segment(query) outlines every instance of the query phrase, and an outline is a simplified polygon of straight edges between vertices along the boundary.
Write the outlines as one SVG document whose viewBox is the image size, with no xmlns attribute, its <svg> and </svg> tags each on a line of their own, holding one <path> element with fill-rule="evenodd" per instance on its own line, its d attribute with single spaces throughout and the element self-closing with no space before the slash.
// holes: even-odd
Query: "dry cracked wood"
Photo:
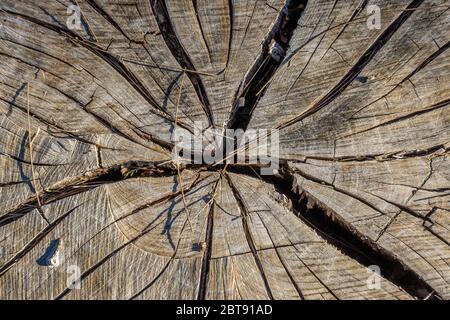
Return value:
<svg viewBox="0 0 450 320">
<path fill-rule="evenodd" d="M 0 15 L 0 299 L 415 299 L 450 298 L 450 52 L 450 5 L 447 0 L 343 1 L 321 0 L 292 0 L 285 3 L 295 11 L 283 10 L 284 0 L 243 0 L 225 1 L 189 0 L 53 0 L 1 0 Z M 280 171 L 274 176 L 258 176 L 259 166 L 176 165 L 172 162 L 173 132 L 178 125 L 192 132 L 197 124 L 219 128 L 279 129 Z M 368 6 L 375 4 L 381 8 L 381 28 L 367 28 Z M 72 4 L 80 7 L 80 29 L 68 29 Z M 277 61 L 269 42 L 289 50 Z M 376 278 L 368 266 L 379 266 L 382 278 Z M 237 107 L 243 107 L 245 117 L 236 122 Z M 369 286 L 371 279 L 380 280 L 380 287 Z"/>
</svg>

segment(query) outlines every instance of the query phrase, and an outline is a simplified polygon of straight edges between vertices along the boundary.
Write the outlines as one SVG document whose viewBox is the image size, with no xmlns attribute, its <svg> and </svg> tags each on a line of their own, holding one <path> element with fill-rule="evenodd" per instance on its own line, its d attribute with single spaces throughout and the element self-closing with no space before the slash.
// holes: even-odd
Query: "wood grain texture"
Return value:
<svg viewBox="0 0 450 320">
<path fill-rule="evenodd" d="M 276 33 L 285 2 L 281 0 L 132 0 L 2 0 L 0 4 L 0 299 L 403 299 L 450 299 L 450 52 L 450 4 L 445 0 L 343 1 L 309 0 L 295 30 L 284 59 L 270 68 L 274 76 L 247 79 L 258 66 L 263 40 L 278 41 Z M 230 164 L 226 166 L 180 164 L 173 161 L 174 130 L 179 126 L 193 133 L 196 126 L 224 128 L 231 119 L 245 80 L 263 90 L 255 96 L 247 129 L 279 129 L 280 169 L 272 176 L 258 176 L 258 165 Z M 368 6 L 377 4 L 381 10 L 381 28 L 367 28 Z M 80 29 L 68 28 L 72 4 L 80 7 Z M 380 267 L 381 276 L 374 275 L 371 266 Z M 374 278 L 380 283 L 375 289 L 369 284 Z M 73 287 L 73 280 L 79 280 L 80 287 Z"/>
</svg>

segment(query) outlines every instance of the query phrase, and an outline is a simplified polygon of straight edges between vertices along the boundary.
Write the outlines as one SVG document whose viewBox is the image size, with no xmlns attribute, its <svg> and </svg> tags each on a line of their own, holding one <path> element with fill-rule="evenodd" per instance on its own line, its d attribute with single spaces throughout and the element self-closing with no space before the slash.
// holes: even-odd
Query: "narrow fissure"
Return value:
<svg viewBox="0 0 450 320">
<path fill-rule="evenodd" d="M 210 266 L 211 257 L 212 251 L 212 245 L 214 222 L 214 199 L 209 210 L 207 222 L 206 237 L 205 242 L 206 246 L 202 262 L 202 266 L 200 274 L 200 279 L 198 295 L 198 300 L 205 300 L 206 298 L 207 286 L 209 278 Z M 217 182 L 215 188 L 213 189 L 217 188 Z"/>
<path fill-rule="evenodd" d="M 101 168 L 88 172 L 80 176 L 61 181 L 52 187 L 42 191 L 26 200 L 15 208 L 6 213 L 0 217 L 0 227 L 4 226 L 17 220 L 42 205 L 47 205 L 59 200 L 94 189 L 102 185 L 129 179 L 141 177 L 157 177 L 172 176 L 177 174 L 177 170 L 175 166 L 169 163 L 142 161 L 130 161 L 119 165 L 115 165 L 105 169 Z"/>
<path fill-rule="evenodd" d="M 332 102 L 343 92 L 372 60 L 375 56 L 392 37 L 414 12 L 425 0 L 413 0 L 403 11 L 381 34 L 365 52 L 341 80 L 324 96 L 310 108 L 299 115 L 285 122 L 278 126 L 279 129 L 285 128 L 302 120 L 314 114 Z"/>
<path fill-rule="evenodd" d="M 260 178 L 265 182 L 274 186 L 275 190 L 289 199 L 293 207 L 289 209 L 301 220 L 316 231 L 324 239 L 352 259 L 367 267 L 373 265 L 379 266 L 382 272 L 382 276 L 414 297 L 421 299 L 442 299 L 431 286 L 414 271 L 395 257 L 392 253 L 382 248 L 372 240 L 359 233 L 336 215 L 311 199 L 307 194 L 293 187 L 295 178 L 287 168 L 286 163 L 282 161 L 280 175 L 266 176 L 260 176 L 255 173 L 255 169 L 261 169 L 258 165 L 250 166 L 228 165 L 227 170 L 234 173 Z M 140 177 L 154 177 L 173 176 L 177 174 L 177 170 L 174 164 L 163 162 L 131 161 L 120 165 L 115 165 L 105 169 L 101 168 L 67 181 L 62 181 L 50 189 L 44 191 L 38 195 L 43 206 L 67 197 L 91 190 L 105 184 Z M 211 254 L 213 223 L 213 206 L 211 206 L 207 222 L 206 249 L 203 259 L 199 286 L 198 299 L 205 299 Z M 239 192 L 233 184 L 229 177 L 225 175 L 231 187 L 236 200 L 242 212 L 244 229 L 247 239 L 270 298 L 274 299 L 255 247 L 246 220 L 246 208 Z M 0 227 L 8 224 L 20 218 L 38 207 L 37 197 L 33 196 L 14 209 L 0 217 Z M 213 167 L 204 165 L 187 165 L 184 169 L 212 171 L 216 172 L 225 168 L 225 164 Z"/>
<path fill-rule="evenodd" d="M 177 35 L 172 24 L 165 1 L 157 0 L 150 0 L 151 7 L 163 38 L 167 46 L 182 68 L 195 71 L 196 70 L 188 54 L 184 48 Z M 191 82 L 201 103 L 210 125 L 214 127 L 214 119 L 211 110 L 209 101 L 205 87 L 199 74 L 190 72 L 188 72 L 187 75 Z"/>
<path fill-rule="evenodd" d="M 382 248 L 376 243 L 354 230 L 332 212 L 323 208 L 318 204 L 313 201 L 313 206 L 309 205 L 310 197 L 305 193 L 300 190 L 296 190 L 294 183 L 295 178 L 289 171 L 283 168 L 281 177 L 271 176 L 263 176 L 264 180 L 273 185 L 278 192 L 286 196 L 292 202 L 292 210 L 296 215 L 301 220 L 318 232 L 318 234 L 349 257 L 355 260 L 366 267 L 373 265 L 379 266 L 383 277 L 404 290 L 410 295 L 419 299 L 442 299 L 432 287 L 414 271 L 400 261 L 390 252 Z M 253 172 L 247 170 L 244 173 L 240 168 L 241 173 L 254 176 Z"/>
<path fill-rule="evenodd" d="M 298 22 L 307 4 L 308 0 L 286 0 L 284 5 L 277 17 L 264 41 L 263 39 L 261 51 L 255 61 L 246 74 L 237 92 L 232 107 L 232 111 L 227 126 L 231 129 L 241 129 L 246 130 L 251 118 L 253 111 L 257 104 L 264 94 L 267 89 L 267 85 L 285 58 L 294 30 L 298 27 Z"/>
<path fill-rule="evenodd" d="M 265 286 L 268 297 L 272 300 L 274 299 L 268 280 L 265 274 L 264 269 L 259 257 L 249 226 L 247 221 L 248 217 L 248 213 L 244 202 L 239 192 L 233 183 L 228 175 L 225 175 L 230 186 L 235 199 L 238 205 L 241 212 L 242 220 L 242 224 L 247 241 L 248 245 L 249 246 Z"/>
</svg>

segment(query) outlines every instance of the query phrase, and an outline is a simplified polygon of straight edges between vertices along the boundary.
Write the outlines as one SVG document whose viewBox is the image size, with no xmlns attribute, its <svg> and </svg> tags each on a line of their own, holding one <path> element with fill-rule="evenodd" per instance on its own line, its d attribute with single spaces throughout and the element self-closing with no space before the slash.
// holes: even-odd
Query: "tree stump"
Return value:
<svg viewBox="0 0 450 320">
<path fill-rule="evenodd" d="M 330 0 L 222 0 L 61 0 L 55 1 L 1 0 L 0 13 L 0 298 L 8 299 L 450 299 L 450 85 L 450 3 L 445 0 L 336 1 Z M 192 133 L 199 124 L 206 128 L 259 130 L 276 129 L 279 134 L 279 170 L 268 176 L 259 175 L 260 163 L 198 164 L 174 161 L 175 132 L 178 127 Z"/>
</svg>

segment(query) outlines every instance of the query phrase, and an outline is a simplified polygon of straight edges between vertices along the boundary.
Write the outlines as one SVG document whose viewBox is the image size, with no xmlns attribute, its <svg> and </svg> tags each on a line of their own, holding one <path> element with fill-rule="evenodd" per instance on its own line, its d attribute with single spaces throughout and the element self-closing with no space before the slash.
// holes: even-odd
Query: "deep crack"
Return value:
<svg viewBox="0 0 450 320">
<path fill-rule="evenodd" d="M 231 129 L 241 129 L 246 130 L 252 116 L 253 111 L 267 89 L 269 82 L 284 60 L 289 44 L 294 32 L 298 25 L 298 22 L 307 4 L 308 0 L 286 0 L 285 5 L 279 13 L 268 34 L 263 41 L 261 51 L 255 61 L 246 74 L 236 94 L 232 107 L 232 111 L 227 126 Z"/>
</svg>

